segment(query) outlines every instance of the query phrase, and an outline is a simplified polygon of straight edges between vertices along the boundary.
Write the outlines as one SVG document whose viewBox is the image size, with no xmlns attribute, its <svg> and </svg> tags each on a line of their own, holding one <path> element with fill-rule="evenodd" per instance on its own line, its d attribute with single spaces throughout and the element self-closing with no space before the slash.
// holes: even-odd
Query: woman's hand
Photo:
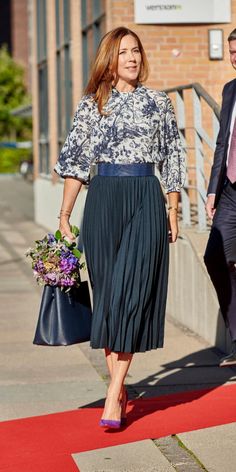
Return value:
<svg viewBox="0 0 236 472">
<path fill-rule="evenodd" d="M 178 228 L 177 211 L 174 209 L 170 209 L 169 211 L 168 220 L 169 238 L 169 242 L 172 243 L 176 242 L 178 235 Z"/>
<path fill-rule="evenodd" d="M 64 237 L 73 242 L 76 238 L 71 231 L 69 220 L 75 202 L 82 185 L 81 181 L 75 178 L 70 177 L 66 177 L 64 182 L 63 199 L 61 207 L 60 214 L 59 219 L 60 217 L 59 229 L 63 237 Z"/>
<path fill-rule="evenodd" d="M 168 204 L 169 202 L 168 211 L 169 211 L 168 218 L 169 239 L 169 242 L 173 243 L 176 242 L 178 235 L 178 218 L 177 220 L 178 214 L 178 208 L 179 194 L 177 191 L 173 191 L 168 193 Z"/>
<path fill-rule="evenodd" d="M 69 222 L 69 217 L 65 216 L 61 216 L 60 219 L 59 229 L 63 237 L 67 238 L 69 240 L 73 241 L 76 239 L 74 234 L 71 232 L 71 228 Z"/>
</svg>

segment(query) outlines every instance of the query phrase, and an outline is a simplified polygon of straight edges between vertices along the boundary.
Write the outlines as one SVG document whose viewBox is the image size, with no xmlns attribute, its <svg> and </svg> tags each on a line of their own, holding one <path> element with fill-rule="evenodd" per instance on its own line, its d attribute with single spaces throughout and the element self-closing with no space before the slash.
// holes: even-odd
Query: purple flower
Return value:
<svg viewBox="0 0 236 472">
<path fill-rule="evenodd" d="M 48 233 L 48 235 L 47 235 L 49 243 L 52 243 L 56 241 L 55 237 L 52 233 Z"/>
<path fill-rule="evenodd" d="M 57 277 L 56 273 L 52 273 L 54 272 L 45 274 L 44 278 L 45 282 L 46 283 L 50 285 L 56 285 L 57 283 Z"/>
<path fill-rule="evenodd" d="M 38 260 L 34 266 L 34 270 L 39 273 L 42 272 L 43 272 L 44 268 L 44 265 L 42 261 L 40 259 L 39 262 Z"/>
<path fill-rule="evenodd" d="M 68 257 L 68 261 L 75 266 L 77 265 L 77 263 L 78 259 L 73 255 L 71 255 Z"/>
<path fill-rule="evenodd" d="M 61 258 L 60 263 L 59 265 L 61 270 L 64 274 L 68 274 L 72 272 L 77 266 L 77 258 L 74 256 L 72 255 L 66 258 Z"/>
<path fill-rule="evenodd" d="M 70 287 L 68 286 L 73 286 L 75 282 L 74 281 L 74 280 L 67 278 L 61 278 L 60 283 L 61 286 L 65 286 Z"/>
<path fill-rule="evenodd" d="M 64 248 L 61 249 L 61 257 L 64 258 L 69 257 L 71 253 L 70 250 L 67 249 L 65 245 Z"/>
</svg>

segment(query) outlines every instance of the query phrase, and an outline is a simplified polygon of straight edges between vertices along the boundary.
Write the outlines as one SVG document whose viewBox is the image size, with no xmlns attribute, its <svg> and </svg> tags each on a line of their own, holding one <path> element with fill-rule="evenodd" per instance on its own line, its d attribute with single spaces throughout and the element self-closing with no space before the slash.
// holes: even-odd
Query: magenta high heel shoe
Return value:
<svg viewBox="0 0 236 472">
<path fill-rule="evenodd" d="M 107 419 L 102 418 L 99 423 L 100 427 L 105 428 L 115 429 L 119 429 L 120 428 L 122 423 L 122 419 L 117 420 L 113 420 Z M 120 403 L 121 411 L 122 413 L 122 406 L 120 401 L 119 404 Z"/>
<path fill-rule="evenodd" d="M 121 426 L 121 420 L 115 420 L 101 419 L 99 425 L 104 428 L 117 429 L 119 429 Z"/>
</svg>

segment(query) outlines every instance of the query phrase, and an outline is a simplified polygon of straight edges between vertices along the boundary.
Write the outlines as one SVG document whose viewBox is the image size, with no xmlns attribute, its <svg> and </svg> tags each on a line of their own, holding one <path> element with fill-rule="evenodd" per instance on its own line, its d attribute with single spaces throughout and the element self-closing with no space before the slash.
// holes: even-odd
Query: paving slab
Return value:
<svg viewBox="0 0 236 472">
<path fill-rule="evenodd" d="M 236 380 L 236 368 L 219 368 L 219 360 L 222 355 L 222 353 L 188 330 L 176 325 L 172 322 L 167 320 L 165 334 L 165 344 L 164 349 L 160 349 L 142 354 L 136 354 L 132 362 L 126 382 L 142 396 L 154 396 L 186 390 L 203 389 L 218 385 L 224 385 L 228 383 L 234 383 Z"/>
<path fill-rule="evenodd" d="M 222 355 L 220 351 L 207 344 L 192 333 L 179 326 L 174 326 L 172 322 L 166 321 L 166 343 L 164 349 L 156 350 L 140 354 L 138 353 L 134 356 L 126 381 L 127 386 L 130 394 L 130 398 L 134 398 L 138 396 L 151 397 L 185 391 L 204 389 L 232 383 L 236 383 L 236 368 L 219 368 L 219 360 Z M 96 350 L 91 350 L 87 344 L 79 347 L 106 382 L 109 378 L 104 361 L 104 355 L 102 351 Z M 174 333 L 175 342 L 178 347 L 177 352 L 173 351 L 170 340 Z M 184 355 L 181 356 L 181 346 Z"/>
<path fill-rule="evenodd" d="M 80 472 L 174 472 L 175 470 L 152 441 L 151 439 L 127 444 L 85 452 L 77 454 L 73 454 L 73 458 L 76 464 L 78 465 Z"/>
<path fill-rule="evenodd" d="M 178 436 L 187 448 L 193 452 L 200 462 L 204 465 L 208 472 L 235 472 L 236 468 L 236 449 L 235 445 L 236 437 L 236 423 L 229 424 L 186 433 L 180 434 Z"/>
</svg>

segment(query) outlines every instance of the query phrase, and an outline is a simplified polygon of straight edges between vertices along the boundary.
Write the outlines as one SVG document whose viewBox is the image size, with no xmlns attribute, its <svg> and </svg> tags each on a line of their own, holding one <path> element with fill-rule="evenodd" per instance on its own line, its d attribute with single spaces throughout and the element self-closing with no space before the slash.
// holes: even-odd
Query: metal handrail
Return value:
<svg viewBox="0 0 236 472">
<path fill-rule="evenodd" d="M 178 91 L 180 92 L 181 91 L 189 89 L 194 89 L 199 96 L 202 97 L 214 112 L 217 118 L 220 119 L 220 107 L 218 104 L 209 94 L 198 82 L 194 82 L 194 83 L 182 85 L 175 87 L 164 89 L 164 92 L 168 94 L 171 93 Z"/>
<path fill-rule="evenodd" d="M 192 83 L 164 89 L 164 92 L 171 96 L 175 93 L 175 104 L 177 120 L 182 141 L 186 150 L 187 160 L 187 176 L 185 185 L 181 192 L 181 218 L 183 226 L 194 227 L 197 225 L 198 230 L 205 231 L 210 226 L 206 216 L 205 207 L 206 194 L 211 164 L 215 147 L 216 140 L 219 128 L 220 108 L 217 103 L 199 83 Z M 191 110 L 186 113 L 185 96 L 189 95 L 192 92 Z M 206 115 L 208 119 L 205 119 L 206 105 L 210 112 Z M 191 124 L 187 123 L 190 114 Z M 203 102 L 205 107 L 203 114 Z M 208 121 L 211 116 L 211 123 Z M 190 103 L 188 99 L 188 108 Z"/>
</svg>

